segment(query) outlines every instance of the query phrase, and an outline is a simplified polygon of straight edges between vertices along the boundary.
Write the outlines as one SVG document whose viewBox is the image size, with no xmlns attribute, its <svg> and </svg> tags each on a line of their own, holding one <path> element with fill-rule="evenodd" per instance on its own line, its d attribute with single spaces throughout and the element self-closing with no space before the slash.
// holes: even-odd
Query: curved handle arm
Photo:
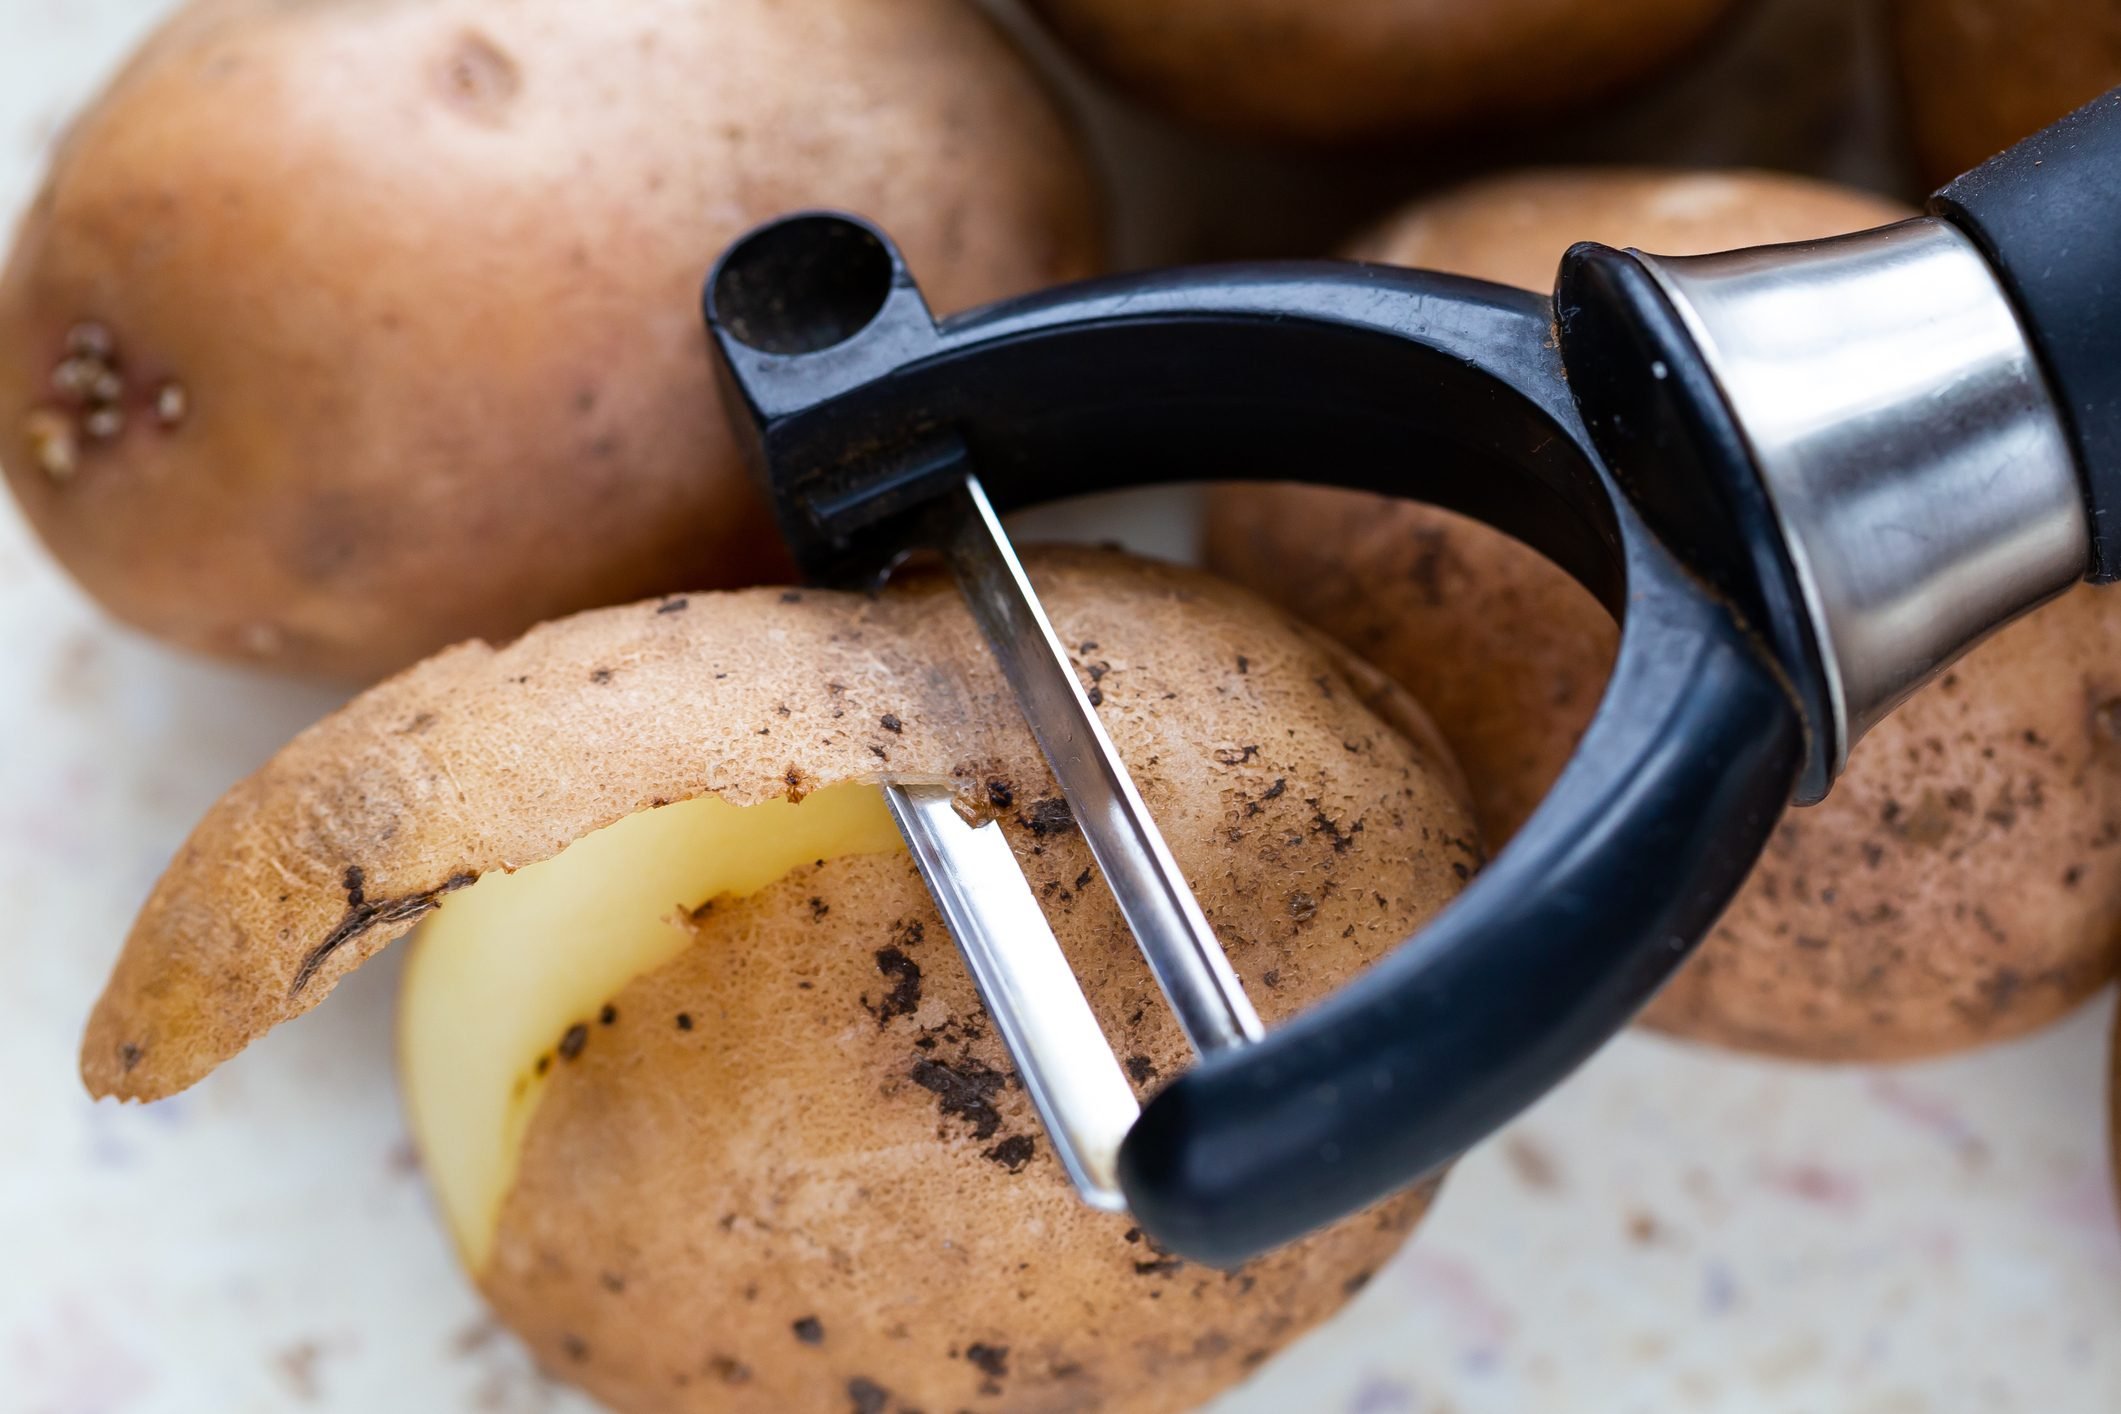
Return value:
<svg viewBox="0 0 2121 1414">
<path fill-rule="evenodd" d="M 1559 337 L 1572 388 L 1600 452 L 1659 536 L 1770 640 L 1812 732 L 1798 799 L 1822 799 L 1863 733 L 1985 635 L 2079 580 L 2121 578 L 2121 240 L 2121 90 L 2115 91 L 1941 190 L 1931 216 L 1834 238 L 1682 258 L 1578 244 L 1563 259 L 1555 292 Z"/>
<path fill-rule="evenodd" d="M 706 310 L 761 473 L 791 545 L 814 576 L 857 579 L 890 565 L 928 502 L 972 465 L 1002 508 L 1127 485 L 1192 478 L 1308 480 L 1426 499 L 1516 534 L 1573 573 L 1624 620 L 1620 657 L 1605 700 L 1573 762 L 1529 826 L 1439 919 L 1324 1004 L 1254 1043 L 1214 1054 L 1154 1096 L 1120 1150 L 1120 1179 L 1132 1210 L 1157 1240 L 1193 1259 L 1232 1264 L 1346 1214 L 1430 1173 L 1530 1104 L 1626 1022 L 1688 953 L 1744 879 L 1788 797 L 1805 751 L 1797 708 L 1764 644 L 1652 537 L 1592 449 L 1561 374 L 1550 304 L 1526 292 L 1418 272 L 1337 263 L 1162 272 L 1052 291 L 936 324 L 882 235 L 850 218 L 812 214 L 762 229 L 727 255 L 710 282 Z"/>
<path fill-rule="evenodd" d="M 1180 1254 L 1230 1265 L 1377 1200 L 1417 1175 L 1432 1173 L 1540 1097 L 1628 1021 L 1694 947 L 1746 875 L 1786 803 L 1803 751 L 1790 698 L 1725 611 L 1661 584 L 1633 597 L 1608 695 L 1567 770 L 1525 828 L 1442 916 L 1350 985 L 1246 1051 L 1205 1059 L 1152 1099 L 1121 1150 L 1121 1185 L 1143 1226 Z"/>
</svg>

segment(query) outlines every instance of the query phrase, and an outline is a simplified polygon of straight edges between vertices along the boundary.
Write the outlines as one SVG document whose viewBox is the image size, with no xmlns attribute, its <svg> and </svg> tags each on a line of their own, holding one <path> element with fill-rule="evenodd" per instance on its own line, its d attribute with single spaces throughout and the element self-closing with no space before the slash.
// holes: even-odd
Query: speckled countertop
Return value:
<svg viewBox="0 0 2121 1414">
<path fill-rule="evenodd" d="M 1225 1414 L 1307 1411 L 1402 1414 L 1643 1411 L 2100 1414 L 2121 1409 L 2121 1246 L 2101 1128 L 2109 996 L 2038 1039 L 1935 1065 L 1832 1069 L 1750 1062 L 1642 1036 L 1624 1037 L 1511 1130 L 1464 1161 L 1417 1240 L 1338 1319 L 1279 1357 L 1218 1407 Z M 152 1411 L 586 1411 L 587 1404 L 538 1378 L 513 1342 L 486 1319 L 433 1221 L 395 1103 L 388 1048 L 395 965 L 388 956 L 184 1098 L 146 1109 L 89 1104 L 73 1076 L 77 1030 L 137 902 L 201 809 L 333 699 L 328 695 L 178 658 L 111 627 L 53 570 L 11 510 L 0 508 L 0 1149 L 0 1412 L 46 1414 Z M 0 213 L 17 209 L 57 123 L 157 10 L 160 0 L 0 0 Z"/>
</svg>

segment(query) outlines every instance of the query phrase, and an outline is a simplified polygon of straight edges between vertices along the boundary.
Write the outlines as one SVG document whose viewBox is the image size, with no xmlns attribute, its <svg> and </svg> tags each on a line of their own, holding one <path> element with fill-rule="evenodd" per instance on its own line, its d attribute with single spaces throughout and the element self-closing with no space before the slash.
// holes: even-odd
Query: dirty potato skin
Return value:
<svg viewBox="0 0 2121 1414">
<path fill-rule="evenodd" d="M 2018 1036 L 2053 1020 L 2102 988 L 2121 962 L 2121 613 L 2104 591 L 2081 587 L 2000 633 L 1906 703 L 1855 748 L 1849 768 L 1825 804 L 1786 815 L 1754 873 L 1695 959 L 1675 977 L 1646 1014 L 1651 1024 L 1682 1035 L 1797 1057 L 1862 1060 L 1914 1058 Z"/>
<path fill-rule="evenodd" d="M 830 858 L 694 919 L 700 945 L 632 982 L 558 1054 L 480 1285 L 548 1367 L 627 1410 L 869 1408 L 1164 1411 L 1192 1407 L 1337 1307 L 1396 1247 L 1427 1199 L 1408 1193 L 1230 1277 L 1181 1263 L 1071 1195 L 909 860 L 897 854 Z M 187 1086 L 269 1027 L 314 1005 L 350 970 L 484 872 L 532 864 L 632 812 L 710 792 L 745 805 L 881 775 L 962 781 L 973 806 L 1000 819 L 1130 1074 L 1147 1090 L 1188 1056 L 997 673 L 948 582 L 916 573 L 877 597 L 773 589 L 699 595 L 590 612 L 540 627 L 506 649 L 464 644 L 374 688 L 303 735 L 210 811 L 149 899 L 87 1030 L 81 1064 L 91 1091 L 151 1100 Z M 1415 706 L 1387 682 L 1244 593 L 1200 574 L 1095 551 L 1045 551 L 1028 560 L 1045 603 L 1101 697 L 1100 711 L 1250 992 L 1270 1020 L 1321 996 L 1435 914 L 1481 863 L 1456 774 Z"/>
<path fill-rule="evenodd" d="M 1896 0 L 1891 12 L 1891 32 L 1907 114 L 1907 127 L 1925 178 L 1943 183 L 2121 83 L 2121 0 Z"/>
<path fill-rule="evenodd" d="M 156 33 L 66 136 L 0 278 L 0 465 L 48 548 L 111 613 L 168 641 L 297 673 L 366 681 L 467 636 L 500 639 L 560 613 L 668 590 L 750 584 L 787 573 L 720 411 L 697 304 L 706 270 L 741 231 L 788 210 L 825 205 L 864 212 L 892 230 L 938 308 L 955 309 L 1092 272 L 1098 249 L 1096 198 L 1070 131 L 1029 70 L 974 7 L 959 0 L 657 0 L 627 5 L 465 0 L 195 0 Z"/>
<path fill-rule="evenodd" d="M 1697 955 L 1650 1008 L 1650 1023 L 1689 1037 L 1802 1058 L 1884 1059 L 1940 1052 L 2031 1031 L 2083 999 L 2121 966 L 2114 920 L 2121 908 L 2121 674 L 2121 615 L 2099 591 L 2080 589 L 1997 635 L 1871 732 L 1827 802 L 1786 816 L 1755 874 Z M 1618 639 L 1610 619 L 1588 594 L 1545 560 L 1495 531 L 1447 513 L 1333 490 L 1241 487 L 1219 494 L 1210 517 L 1209 562 L 1342 638 L 1428 705 L 1466 770 L 1486 838 L 1499 844 L 1522 823 L 1558 773 L 1596 706 Z M 1585 171 L 1524 174 L 1481 182 L 1413 208 L 1361 241 L 1358 254 L 1544 288 L 1568 243 L 1583 238 L 1674 254 L 1822 235 L 1890 221 L 1908 213 L 1870 195 L 1778 175 Z"/>
<path fill-rule="evenodd" d="M 1030 0 L 1033 7 L 1080 58 L 1139 98 L 1191 121 L 1252 136 L 1322 142 L 1372 140 L 1483 119 L 1518 118 L 1617 89 L 1687 51 L 1731 8 L 1731 0 L 1488 0 L 1484 3 L 1436 3 L 1430 0 L 1160 0 Z"/>
<path fill-rule="evenodd" d="M 546 1365 L 622 1411 L 862 1409 L 865 1389 L 886 1394 L 878 1408 L 1128 1413 L 1191 1410 L 1338 1307 L 1390 1255 L 1420 1216 L 1427 1195 L 1404 1195 L 1232 1274 L 1194 1265 L 1159 1249 L 1122 1217 L 1093 1212 L 1075 1197 L 907 857 L 858 854 L 803 868 L 762 893 L 716 905 L 697 926 L 699 945 L 627 988 L 553 1080 L 537 1112 L 480 1289 Z M 1146 1090 L 1190 1061 L 1102 883 L 1077 883 L 1091 864 L 1078 836 L 1039 836 L 1011 817 L 1017 852 L 1069 949 L 1116 1051 Z M 1400 895 L 1384 917 L 1365 890 L 1332 887 L 1312 914 L 1297 920 L 1278 896 L 1218 901 L 1210 910 L 1269 1022 L 1320 997 L 1397 937 L 1413 918 Z M 1309 888 L 1372 862 L 1340 858 L 1295 806 L 1275 802 L 1251 820 L 1249 829 L 1303 836 L 1228 870 L 1230 884 Z"/>
<path fill-rule="evenodd" d="M 973 804 L 1040 817 L 1042 767 L 1016 704 L 947 582 L 908 572 L 878 597 L 776 588 L 669 598 L 554 620 L 499 650 L 478 641 L 456 646 L 373 688 L 305 732 L 213 806 L 152 890 L 90 1020 L 81 1062 L 91 1092 L 147 1101 L 187 1088 L 262 1032 L 316 1005 L 346 973 L 484 873 L 548 859 L 577 838 L 643 809 L 711 793 L 738 807 L 880 777 L 961 781 Z M 1482 861 L 1457 769 L 1423 711 L 1387 679 L 1245 593 L 1203 574 L 1105 552 L 1046 547 L 1029 558 L 1041 593 L 1097 690 L 1101 714 L 1209 913 L 1229 912 L 1225 943 L 1240 950 L 1264 918 L 1306 919 L 1355 887 L 1344 861 L 1362 860 L 1409 926 L 1441 905 Z M 1239 871 L 1245 846 L 1272 858 Z M 1308 865 L 1291 853 L 1300 844 L 1323 851 Z M 982 782 L 1008 786 L 1002 807 Z"/>
</svg>

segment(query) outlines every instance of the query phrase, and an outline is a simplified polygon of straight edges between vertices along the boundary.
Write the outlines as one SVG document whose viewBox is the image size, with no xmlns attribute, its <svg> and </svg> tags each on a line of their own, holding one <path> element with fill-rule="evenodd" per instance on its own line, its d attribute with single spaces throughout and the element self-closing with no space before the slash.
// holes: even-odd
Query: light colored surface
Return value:
<svg viewBox="0 0 2121 1414">
<path fill-rule="evenodd" d="M 1217 1413 L 1501 1414 L 1636 1411 L 2103 1414 L 2121 1407 L 2121 1244 L 2103 1155 L 2103 1073 L 2109 998 L 2034 1041 L 1932 1066 L 1833 1070 L 1739 1061 L 1643 1037 L 1625 1037 L 1513 1130 L 1464 1162 L 1417 1241 L 1337 1321 L 1273 1363 Z M 8 507 L 0 509 L 0 977 L 0 1065 L 9 1130 L 0 1157 L 0 1411 L 39 1414 L 292 1410 L 582 1413 L 587 1404 L 537 1379 L 513 1342 L 493 1329 L 456 1270 L 412 1163 L 390 1078 L 389 1023 L 397 963 L 388 956 L 189 1095 L 149 1110 L 90 1105 L 72 1076 L 77 1030 L 136 904 L 204 805 L 332 701 L 328 695 L 180 660 L 105 625 L 43 558 Z M 160 5 L 153 0 L 0 0 L 0 211 L 20 203 L 55 123 Z"/>
</svg>

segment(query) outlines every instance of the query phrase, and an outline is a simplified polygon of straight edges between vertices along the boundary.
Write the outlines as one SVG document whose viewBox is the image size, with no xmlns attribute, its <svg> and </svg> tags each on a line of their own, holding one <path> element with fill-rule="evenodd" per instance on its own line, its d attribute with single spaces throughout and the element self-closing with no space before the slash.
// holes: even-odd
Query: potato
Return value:
<svg viewBox="0 0 2121 1414">
<path fill-rule="evenodd" d="M 1212 499 L 1207 555 L 1216 568 L 1323 627 L 1409 687 L 1440 724 L 1467 773 L 1483 831 L 1497 843 L 1516 831 L 1558 774 L 1596 705 L 1618 643 L 1615 626 L 1589 593 L 1542 557 L 1482 524 L 1427 506 L 1329 489 L 1292 486 L 1231 488 Z M 1910 214 L 1882 198 L 1796 177 L 1754 172 L 1679 174 L 1643 169 L 1535 170 L 1483 179 L 1410 206 L 1353 242 L 1351 257 L 1463 274 L 1543 290 L 1551 287 L 1562 254 L 1573 241 L 1586 238 L 1675 254 L 1799 239 L 1887 222 Z"/>
<path fill-rule="evenodd" d="M 1731 0 L 1348 0 L 1170 0 L 1148 5 L 1126 0 L 1029 0 L 1081 60 L 1147 102 L 1193 122 L 1260 137 L 1331 142 L 1358 141 L 1549 110 L 1620 88 L 1681 54 L 1731 8 Z"/>
<path fill-rule="evenodd" d="M 1896 0 L 1891 12 L 1891 30 L 1911 140 L 1925 177 L 1943 183 L 2121 83 L 2121 0 Z"/>
<path fill-rule="evenodd" d="M 555 614 L 660 592 L 755 583 L 787 572 L 719 406 L 697 302 L 710 263 L 748 226 L 793 209 L 823 205 L 862 211 L 893 231 L 938 309 L 955 309 L 1091 272 L 1099 259 L 1096 199 L 1070 129 L 1015 52 L 965 0 L 645 0 L 641 3 L 194 0 L 149 41 L 63 141 L 0 279 L 0 459 L 27 517 L 55 556 L 116 616 L 177 644 L 307 674 L 367 680 L 466 636 L 506 637 Z"/>
<path fill-rule="evenodd" d="M 415 1135 L 458 1248 L 496 1309 L 550 1368 L 621 1409 L 1175 1409 L 1192 1407 L 1339 1305 L 1402 1240 L 1427 1198 L 1408 1193 L 1229 1275 L 1190 1266 L 1074 1197 L 882 806 L 877 778 L 960 781 L 972 807 L 1001 820 L 1127 1071 L 1147 1090 L 1189 1057 L 999 675 L 946 582 L 910 574 L 879 597 L 762 589 L 598 610 L 543 626 L 508 648 L 457 647 L 374 689 L 297 740 L 210 812 L 147 903 L 84 1040 L 83 1074 L 95 1092 L 151 1099 L 187 1085 L 269 1026 L 316 1003 L 349 969 L 425 917 L 400 1012 L 402 1072 Z M 1100 552 L 1055 550 L 1029 560 L 1050 612 L 1102 696 L 1101 712 L 1251 993 L 1270 1021 L 1319 998 L 1437 912 L 1481 859 L 1454 768 L 1417 706 L 1349 655 L 1214 579 Z"/>
<path fill-rule="evenodd" d="M 2098 591 L 2077 590 L 1997 635 L 1869 734 L 1826 803 L 1786 817 L 1755 873 L 1699 953 L 1649 1009 L 1650 1023 L 1698 1039 L 1798 1057 L 1883 1059 L 1938 1052 L 2029 1031 L 2073 1006 L 2121 967 L 2114 917 L 2121 913 L 2121 614 Z M 1334 634 L 1399 680 L 1430 708 L 1466 770 L 1486 838 L 1500 843 L 1522 823 L 1558 773 L 1595 707 L 1617 643 L 1613 623 L 1585 590 L 1532 551 L 1481 525 L 1435 509 L 1312 487 L 1241 488 L 1219 491 L 1210 514 L 1208 561 Z M 1359 243 L 1360 254 L 1544 288 L 1569 242 L 1587 238 L 1672 253 L 1804 238 L 1886 222 L 1906 213 L 1879 198 L 1783 176 L 1587 171 L 1524 174 L 1481 182 L 1415 207 Z"/>
</svg>

